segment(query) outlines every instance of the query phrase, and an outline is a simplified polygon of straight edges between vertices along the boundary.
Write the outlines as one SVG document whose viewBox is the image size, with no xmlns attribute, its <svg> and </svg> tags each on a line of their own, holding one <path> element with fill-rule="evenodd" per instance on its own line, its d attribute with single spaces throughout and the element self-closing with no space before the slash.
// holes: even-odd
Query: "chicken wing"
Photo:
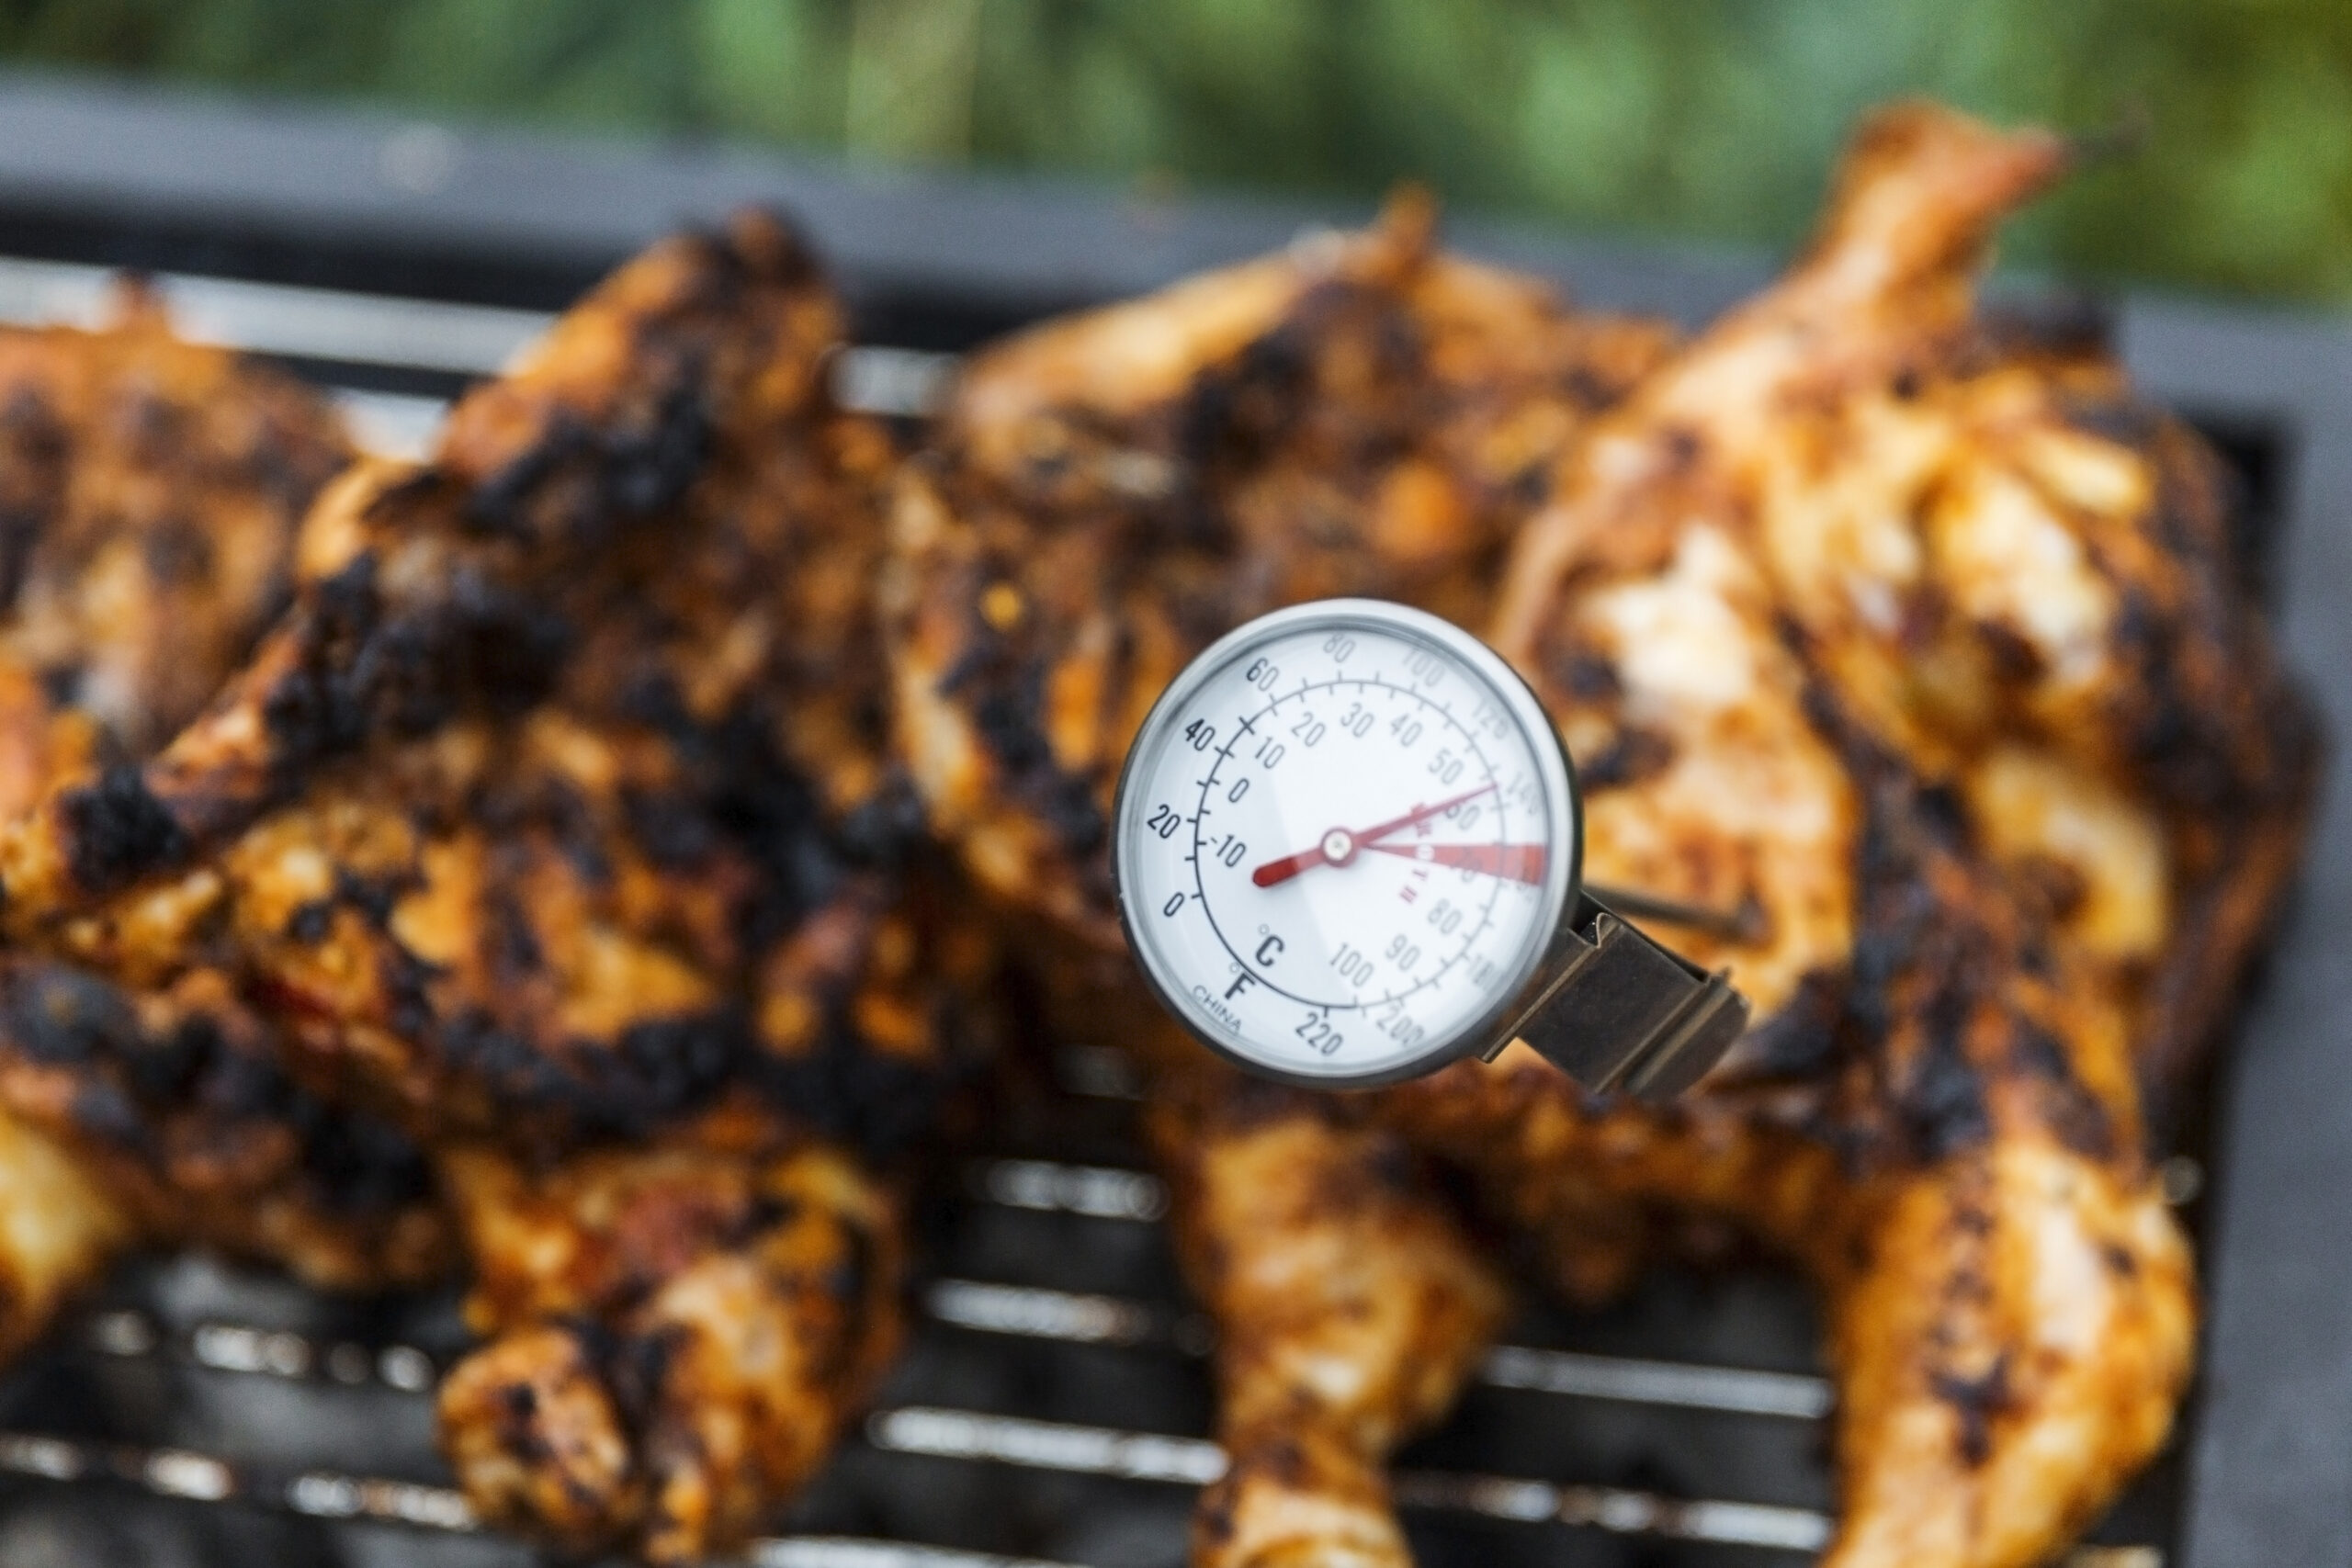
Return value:
<svg viewBox="0 0 2352 1568">
<path fill-rule="evenodd" d="M 700 1562 L 715 1543 L 740 1541 L 814 1471 L 898 1342 L 902 1248 L 893 1203 L 852 1156 L 782 1127 L 764 1112 L 739 1103 L 649 1146 L 603 1147 L 547 1167 L 519 1160 L 495 1143 L 458 1144 L 442 1155 L 442 1173 L 479 1269 L 468 1313 L 487 1341 L 452 1370 L 439 1393 L 444 1448 L 475 1506 L 489 1519 L 531 1529 L 574 1551 L 628 1544 L 659 1563 Z"/>
<path fill-rule="evenodd" d="M 28 938 L 121 974 L 166 976 L 189 964 L 225 964 L 292 1034 L 300 1070 L 333 1095 L 373 1102 L 423 1136 L 500 1128 L 512 1137 L 644 1133 L 691 1112 L 727 1085 L 761 1077 L 806 1114 L 854 1111 L 814 1103 L 855 1078 L 867 1110 L 903 1122 L 944 1010 L 925 986 L 952 964 L 923 950 L 897 895 L 920 818 L 888 761 L 865 589 L 882 544 L 874 490 L 894 455 L 881 431 L 827 408 L 816 375 L 838 323 L 828 291 L 781 229 L 748 219 L 728 238 L 668 243 L 622 271 L 568 316 L 532 362 L 462 400 L 431 464 L 363 466 L 324 496 L 305 526 L 299 599 L 216 704 L 147 764 L 69 781 L 17 825 L 17 864 L 47 868 L 11 882 L 11 913 Z"/>
<path fill-rule="evenodd" d="M 861 446 L 881 453 L 882 436 L 824 408 L 820 367 L 838 331 L 837 307 L 797 242 L 773 221 L 746 217 L 725 235 L 682 238 L 659 246 L 600 287 L 510 376 L 478 388 L 454 410 L 434 462 L 389 480 L 381 468 L 351 475 L 304 525 L 294 602 L 207 710 L 143 763 L 111 766 L 60 789 L 11 826 L 0 852 L 12 931 L 32 939 L 118 892 L 198 861 L 306 785 L 332 760 L 437 731 L 467 715 L 511 716 L 555 695 L 568 674 L 600 713 L 637 705 L 639 723 L 659 724 L 672 707 L 715 723 L 770 664 L 865 613 L 836 566 L 813 574 L 841 603 L 811 592 L 805 623 L 764 604 L 757 548 L 807 545 L 807 515 L 752 515 L 740 470 L 767 456 L 824 487 L 829 456 Z M 730 533 L 738 548 L 725 597 L 671 625 L 656 586 L 686 538 L 701 571 L 670 574 L 687 595 L 722 565 L 698 533 Z M 657 692 L 594 686 L 626 671 L 598 654 L 637 650 L 650 627 L 645 677 L 670 677 Z M 775 624 L 742 627 L 728 616 L 752 600 Z"/>
</svg>

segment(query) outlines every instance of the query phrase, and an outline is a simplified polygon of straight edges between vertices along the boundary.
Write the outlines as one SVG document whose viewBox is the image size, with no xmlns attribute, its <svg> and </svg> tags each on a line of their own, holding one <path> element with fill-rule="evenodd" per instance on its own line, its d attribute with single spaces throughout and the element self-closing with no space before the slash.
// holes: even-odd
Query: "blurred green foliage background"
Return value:
<svg viewBox="0 0 2352 1568">
<path fill-rule="evenodd" d="M 2143 123 L 2140 150 L 2089 172 L 2012 233 L 2010 260 L 2078 273 L 2311 299 L 2352 302 L 2352 0 L 0 0 L 0 57 L 282 93 L 345 97 L 470 118 L 759 140 L 879 161 L 1063 170 L 1193 188 L 1237 187 L 1371 196 L 1401 175 L 1425 177 L 1454 206 L 1566 224 L 1780 244 L 1802 232 L 1841 131 L 1868 103 L 1905 92 L 1929 92 L 1980 112 L 2086 130 Z"/>
</svg>

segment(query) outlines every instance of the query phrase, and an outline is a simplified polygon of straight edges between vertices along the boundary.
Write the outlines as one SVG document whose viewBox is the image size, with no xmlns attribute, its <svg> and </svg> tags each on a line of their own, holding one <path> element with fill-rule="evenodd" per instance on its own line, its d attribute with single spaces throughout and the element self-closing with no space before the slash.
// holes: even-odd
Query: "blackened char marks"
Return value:
<svg viewBox="0 0 2352 1568">
<path fill-rule="evenodd" d="M 833 835 L 843 852 L 856 864 L 883 869 L 896 868 L 929 842 L 922 800 L 903 766 L 893 766 L 879 787 L 846 813 Z"/>
<path fill-rule="evenodd" d="M 563 1325 L 579 1340 L 582 1354 L 609 1393 L 627 1430 L 639 1434 L 653 1428 L 661 1419 L 664 1391 L 672 1368 L 691 1335 L 683 1324 L 663 1323 L 646 1332 L 618 1332 L 594 1318 L 571 1317 Z"/>
<path fill-rule="evenodd" d="M 409 734 L 428 732 L 469 705 L 511 715 L 546 694 L 573 643 L 572 629 L 532 592 L 500 582 L 480 570 L 461 566 L 451 572 L 445 592 L 409 605 L 388 598 L 378 587 L 376 559 L 365 554 L 341 572 L 313 587 L 294 629 L 298 656 L 263 697 L 262 710 L 273 744 L 272 762 L 282 790 L 311 762 L 353 749 L 382 729 Z"/>
<path fill-rule="evenodd" d="M 1923 784 L 1846 716 L 1832 695 L 1815 684 L 1807 694 L 1808 715 L 1824 737 L 1841 750 L 1862 792 L 1863 819 L 1856 848 L 1856 929 L 1842 1044 L 1848 1059 L 1871 1065 L 1875 1099 L 1892 1111 L 1897 1133 L 1913 1156 L 1937 1162 L 1984 1145 L 1992 1132 L 1983 1060 L 1987 1032 L 2005 1026 L 1992 1012 L 2009 1004 L 2001 988 L 2009 974 L 2000 933 L 1984 923 L 1993 914 L 1971 858 L 1965 817 L 1950 790 Z"/>
<path fill-rule="evenodd" d="M 1066 773 L 1057 765 L 1044 726 L 1046 672 L 1041 664 L 1033 662 L 997 680 L 974 682 L 980 686 L 970 711 L 982 740 L 1000 765 L 1010 792 L 1037 812 L 1075 862 L 1087 863 L 1107 842 L 1108 822 L 1095 797 L 1092 781 Z"/>
<path fill-rule="evenodd" d="M 752 1077 L 768 1100 L 793 1116 L 880 1163 L 914 1149 L 932 1125 L 935 1114 L 956 1082 L 955 1075 L 931 1064 L 902 1059 L 876 1051 L 855 1037 L 845 1025 L 835 1025 L 809 1048 L 787 1057 L 763 1056 Z"/>
<path fill-rule="evenodd" d="M 1176 410 L 1177 453 L 1188 470 L 1213 472 L 1222 464 L 1245 466 L 1260 460 L 1303 414 L 1314 375 L 1317 343 L 1336 299 L 1328 284 L 1303 298 L 1295 313 L 1247 345 L 1227 364 L 1207 368 L 1193 377 Z"/>
<path fill-rule="evenodd" d="M 1985 1372 L 1966 1376 L 1940 1371 L 1931 1377 L 1935 1395 L 1954 1412 L 1957 1444 L 1960 1459 L 1969 1469 L 1982 1468 L 1992 1453 L 1992 1429 L 1997 1417 L 2010 1407 L 2014 1398 L 2009 1383 L 2007 1357 L 2002 1355 Z"/>
<path fill-rule="evenodd" d="M 2117 1132 L 2108 1110 L 2078 1077 L 2061 1040 L 2029 1018 L 2018 1018 L 2012 1025 L 2008 1059 L 2032 1080 L 2043 1102 L 2043 1114 L 2063 1143 L 2089 1159 L 2106 1161 L 2117 1154 Z"/>
<path fill-rule="evenodd" d="M 1991 1125 L 1982 1066 L 1971 1056 L 1969 1034 L 1976 1021 L 1974 997 L 1978 980 L 1992 977 L 1967 973 L 1971 966 L 1962 964 L 1959 975 L 1939 975 L 1927 981 L 1933 988 L 1916 1016 L 1917 1035 L 1905 1060 L 1894 1063 L 1896 1104 L 1917 1151 L 1928 1162 L 1939 1162 L 1989 1142 Z"/>
<path fill-rule="evenodd" d="M 148 1141 L 148 1129 L 130 1096 L 115 1083 L 100 1077 L 76 1085 L 68 1116 L 80 1133 L 124 1149 L 137 1149 Z"/>
<path fill-rule="evenodd" d="M 1847 998 L 1849 976 L 1842 972 L 1815 970 L 1804 974 L 1789 1001 L 1750 1031 L 1739 1046 L 1742 1077 L 1795 1079 L 1811 1077 L 1827 1069 L 1836 1058 L 1838 1031 Z"/>
<path fill-rule="evenodd" d="M 628 523 L 646 518 L 678 502 L 705 468 L 716 429 L 702 379 L 702 355 L 690 351 L 668 356 L 676 361 L 640 409 L 610 426 L 594 425 L 565 411 L 553 415 L 542 438 L 475 486 L 465 505 L 468 522 L 485 532 L 511 535 L 537 541 L 558 539 L 575 548 L 594 548 Z"/>
<path fill-rule="evenodd" d="M 563 1042 L 550 1049 L 472 1010 L 437 1026 L 423 1016 L 411 1016 L 409 1034 L 453 1071 L 481 1084 L 500 1106 L 516 1116 L 553 1126 L 566 1134 L 642 1136 L 707 1103 L 718 1089 L 739 1075 L 751 1038 L 743 1021 L 729 1009 L 634 1024 L 611 1044 L 584 1041 Z"/>
<path fill-rule="evenodd" d="M 146 876 L 176 864 L 189 851 L 189 840 L 177 820 L 153 794 L 139 768 L 120 764 L 104 771 L 94 782 L 64 790 L 56 801 L 69 872 L 76 886 L 90 894 L 102 894 L 125 887 Z"/>
<path fill-rule="evenodd" d="M 749 297 L 758 290 L 803 291 L 820 282 L 815 261 L 789 226 L 773 215 L 752 212 L 740 216 L 723 231 L 682 240 L 683 263 L 669 297 L 627 321 L 632 373 L 609 407 L 577 408 L 554 400 L 535 413 L 536 435 L 478 481 L 465 502 L 466 521 L 482 532 L 592 550 L 628 526 L 673 508 L 706 473 L 719 433 L 714 389 L 742 368 L 759 364 L 767 344 L 745 339 L 747 321 L 760 317 Z M 535 388 L 526 373 L 510 384 L 517 398 L 566 395 L 562 388 Z"/>
<path fill-rule="evenodd" d="M 12 964 L 0 977 L 0 1048 L 47 1066 L 85 1067 L 126 1055 L 139 1037 L 138 1018 L 118 987 L 63 964 Z"/>
<path fill-rule="evenodd" d="M 1577 766 L 1578 783 L 1592 791 L 1637 785 L 1665 772 L 1674 760 L 1672 741 L 1651 730 L 1629 726 L 1620 728 L 1604 747 Z"/>
<path fill-rule="evenodd" d="M 1924 849 L 1916 791 L 1883 784 L 1872 791 L 1860 843 L 1860 886 L 1848 1021 L 1861 1058 L 1878 1063 L 1883 1087 L 1911 1151 L 1933 1162 L 1983 1145 L 1991 1133 L 1981 1066 L 1971 1053 L 1977 987 L 1998 980 L 1998 969 L 1985 962 L 1966 912 L 1951 909 L 1929 881 L 1934 870 Z"/>
<path fill-rule="evenodd" d="M 233 1024 L 204 1009 L 184 1010 L 170 1023 L 144 1026 L 130 997 L 111 983 L 61 963 L 17 960 L 0 972 L 0 1056 L 67 1072 L 73 1087 L 67 1114 L 74 1131 L 140 1161 L 158 1180 L 174 1184 L 182 1159 L 205 1164 L 213 1150 L 235 1158 L 256 1140 L 283 1130 L 300 1151 L 294 1188 L 331 1213 L 357 1217 L 387 1214 L 426 1199 L 431 1179 L 421 1151 L 401 1134 L 369 1115 L 332 1106 L 286 1076 L 249 1018 Z"/>
<path fill-rule="evenodd" d="M 700 800 L 684 791 L 658 792 L 630 790 L 623 794 L 622 807 L 631 839 L 654 865 L 668 873 L 687 872 L 705 864 L 720 851 L 722 841 L 717 826 Z"/>
</svg>

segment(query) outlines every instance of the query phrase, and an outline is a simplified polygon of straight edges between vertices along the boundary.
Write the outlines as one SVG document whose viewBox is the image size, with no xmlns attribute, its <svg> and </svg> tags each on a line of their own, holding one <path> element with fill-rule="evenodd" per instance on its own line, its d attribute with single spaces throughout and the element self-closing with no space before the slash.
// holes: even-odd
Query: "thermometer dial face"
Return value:
<svg viewBox="0 0 2352 1568">
<path fill-rule="evenodd" d="M 1453 626 L 1403 605 L 1330 600 L 1280 612 L 1247 625 L 1204 653 L 1163 694 L 1132 748 L 1115 810 L 1114 869 L 1129 944 L 1168 1006 L 1207 1044 L 1261 1074 L 1326 1087 L 1377 1084 L 1414 1075 L 1488 1044 L 1540 965 L 1578 873 L 1578 808 L 1571 773 L 1541 705 L 1496 654 Z"/>
</svg>

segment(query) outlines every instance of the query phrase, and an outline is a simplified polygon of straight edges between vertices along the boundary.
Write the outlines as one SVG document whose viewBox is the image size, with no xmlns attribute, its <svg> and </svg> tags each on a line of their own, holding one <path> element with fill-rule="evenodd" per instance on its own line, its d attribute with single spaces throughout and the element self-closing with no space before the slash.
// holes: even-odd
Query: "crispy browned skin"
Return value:
<svg viewBox="0 0 2352 1568">
<path fill-rule="evenodd" d="M 294 534 L 304 506 L 349 456 L 341 430 L 322 400 L 285 377 L 228 354 L 179 342 L 152 300 L 127 290 L 119 324 L 106 331 L 0 331 L 0 814 L 23 811 L 51 784 L 107 758 L 136 758 L 189 718 L 250 646 L 291 586 Z M 199 1243 L 285 1265 L 313 1283 L 349 1288 L 422 1280 L 447 1265 L 447 1247 L 418 1151 L 384 1124 L 334 1110 L 292 1083 L 276 1059 L 277 1041 L 218 971 L 194 968 L 162 988 L 122 987 L 66 964 L 19 954 L 0 958 L 0 1102 L 17 1169 L 7 1184 L 9 1346 L 38 1326 L 70 1282 L 96 1271 L 114 1247 L 130 1241 Z"/>
<path fill-rule="evenodd" d="M 1415 1430 L 1442 1415 L 1488 1343 L 1506 1303 L 1502 1283 L 1443 1205 L 1418 1181 L 1411 1154 L 1390 1134 L 1343 1123 L 1329 1099 L 1260 1085 L 1199 1077 L 1162 1094 L 1148 1122 L 1154 1145 L 1173 1182 L 1175 1227 L 1188 1280 L 1220 1327 L 1216 1360 L 1220 1403 L 1217 1432 L 1230 1462 L 1196 1515 L 1193 1562 L 1203 1568 L 1405 1568 L 1412 1559 L 1393 1516 L 1384 1465 L 1390 1451 Z"/>
<path fill-rule="evenodd" d="M 2143 1151 L 2143 1080 L 2176 1073 L 2223 1008 L 2291 861 L 2312 775 L 2310 728 L 2232 570 L 2213 464 L 2189 434 L 2134 402 L 2110 365 L 2010 343 L 1975 318 L 1970 279 L 1996 221 L 2062 169 L 2060 144 L 1912 106 L 1873 118 L 1847 164 L 1820 240 L 1789 276 L 1669 361 L 1571 457 L 1512 563 L 1495 637 L 1536 683 L 1578 755 L 1623 760 L 1588 773 L 1589 864 L 1594 876 L 1765 913 L 1765 937 L 1740 947 L 1678 932 L 1702 961 L 1728 963 L 1758 1004 L 1759 1027 L 1693 1097 L 1668 1110 L 1594 1104 L 1524 1052 L 1385 1093 L 1385 1116 L 1479 1171 L 1498 1204 L 1555 1238 L 1571 1288 L 1609 1290 L 1685 1215 L 1734 1219 L 1814 1269 L 1829 1301 L 1845 1510 L 1830 1562 L 2014 1568 L 2042 1560 L 2089 1521 L 2163 1439 L 2189 1367 L 2194 1315 L 2188 1248 L 2159 1196 Z"/>
<path fill-rule="evenodd" d="M 782 230 L 749 220 L 726 238 L 667 243 L 622 271 L 567 316 L 527 366 L 462 400 L 431 464 L 356 469 L 322 500 L 304 530 L 302 597 L 219 702 L 149 767 L 67 786 L 17 827 L 27 864 L 52 849 L 69 906 L 112 878 L 137 884 L 88 913 L 14 911 L 32 936 L 122 973 L 166 975 L 195 960 L 227 964 L 293 1032 L 304 1076 L 429 1136 L 488 1129 L 549 1141 L 652 1130 L 745 1081 L 841 1134 L 903 1137 L 920 1122 L 955 958 L 925 943 L 898 894 L 916 812 L 885 761 L 881 680 L 865 593 L 882 542 L 876 494 L 893 454 L 879 430 L 829 409 L 817 377 L 840 325 L 829 291 Z M 528 647 L 469 639 L 527 624 Z"/>
<path fill-rule="evenodd" d="M 492 1520 L 534 1530 L 573 1551 L 628 1544 L 658 1563 L 701 1562 L 714 1542 L 740 1541 L 816 1469 L 898 1341 L 901 1244 L 892 1204 L 854 1158 L 737 1107 L 648 1148 L 605 1148 L 538 1168 L 488 1143 L 456 1145 L 443 1156 L 444 1176 L 480 1270 L 468 1312 L 488 1342 L 452 1370 L 440 1393 L 444 1448 L 475 1506 Z"/>
<path fill-rule="evenodd" d="M 1120 942 L 1103 848 L 1116 770 L 1148 706 L 1184 662 L 1229 626 L 1283 604 L 1345 593 L 1408 600 L 1462 619 L 1479 615 L 1505 541 L 1539 496 L 1542 477 L 1579 427 L 1658 357 L 1666 336 L 1653 325 L 1566 312 L 1544 286 L 1437 253 L 1423 205 L 1405 200 L 1374 230 L 1202 277 L 1148 299 L 1041 327 L 978 356 L 963 377 L 929 456 L 900 481 L 888 605 L 900 742 L 935 822 L 987 889 L 1112 952 Z"/>
<path fill-rule="evenodd" d="M 145 755 L 195 715 L 289 588 L 293 531 L 311 496 L 349 460 L 345 435 L 322 399 L 289 378 L 236 355 L 176 340 L 161 308 L 133 288 L 118 298 L 119 322 L 104 332 L 0 330 L 0 602 L 7 606 L 0 654 L 38 676 L 53 702 L 86 714 L 130 756 Z"/>
<path fill-rule="evenodd" d="M 0 1108 L 63 1147 L 150 1243 L 201 1246 L 282 1266 L 311 1284 L 347 1291 L 425 1283 L 445 1275 L 452 1258 L 422 1152 L 388 1122 L 322 1100 L 287 1073 L 275 1031 L 239 998 L 219 970 L 192 971 L 166 987 L 128 991 L 72 965 L 30 957 L 0 961 Z"/>
<path fill-rule="evenodd" d="M 944 884 L 920 862 L 920 813 L 887 756 L 883 675 L 868 592 L 884 538 L 879 491 L 896 455 L 883 431 L 829 405 L 821 373 L 841 329 L 835 300 L 792 236 L 757 217 L 655 247 L 582 300 L 521 368 L 462 399 L 429 462 L 354 468 L 305 522 L 296 602 L 213 705 L 148 764 L 74 779 L 17 825 L 6 851 L 12 923 L 24 939 L 150 984 L 218 968 L 286 1035 L 285 1058 L 305 1086 L 469 1154 L 447 1161 L 487 1303 L 560 1246 L 603 1249 L 607 1201 L 671 1179 L 736 1192 L 753 1219 L 696 1233 L 687 1254 L 629 1264 L 629 1279 L 490 1317 L 502 1335 L 444 1403 L 445 1436 L 476 1503 L 504 1523 L 684 1561 L 729 1550 L 805 1476 L 865 1380 L 835 1303 L 767 1253 L 802 1247 L 799 1230 L 753 1200 L 802 1143 L 889 1156 L 922 1134 L 979 1021 L 953 988 L 986 963 L 985 932 L 949 922 Z M 584 1516 L 567 1426 L 542 1441 L 474 1396 L 507 1385 L 541 1387 L 553 1412 L 626 1406 L 602 1432 L 614 1490 Z M 568 1313 L 679 1352 L 660 1387 L 633 1385 L 557 1319 Z M 723 1100 L 759 1119 L 760 1138 L 714 1141 L 706 1113 Z M 843 1195 L 866 1181 L 836 1152 Z M 491 1191 L 485 1160 L 521 1174 Z M 491 1224 L 512 1198 L 524 1219 Z"/>
<path fill-rule="evenodd" d="M 95 1172 L 71 1151 L 15 1116 L 0 1115 L 0 1181 L 8 1196 L 0 1205 L 0 1278 L 5 1280 L 6 1298 L 0 1301 L 0 1358 L 12 1357 L 40 1335 L 64 1303 L 93 1280 L 136 1237 L 131 1220 Z"/>
<path fill-rule="evenodd" d="M 746 219 L 727 235 L 671 240 L 616 274 L 560 323 L 525 366 L 469 395 L 452 414 L 435 462 L 394 483 L 363 473 L 305 527 L 296 601 L 206 713 L 141 766 L 115 768 L 57 792 L 0 844 L 12 929 L 35 934 L 106 897 L 196 860 L 299 791 L 331 760 L 442 728 L 468 713 L 511 714 L 546 699 L 627 634 L 605 628 L 617 618 L 639 629 L 661 616 L 655 583 L 707 508 L 740 499 L 759 446 L 821 415 L 820 359 L 839 331 L 834 301 L 795 240 L 774 222 Z M 693 662 L 701 680 L 672 694 L 598 690 L 600 705 L 708 699 L 701 718 L 724 711 L 739 685 L 795 644 L 731 646 L 722 604 L 661 632 L 653 664 Z M 752 597 L 761 584 L 738 578 L 728 583 L 734 604 Z M 821 635 L 839 616 L 813 618 L 806 629 Z M 741 519 L 747 533 L 774 521 Z"/>
</svg>

